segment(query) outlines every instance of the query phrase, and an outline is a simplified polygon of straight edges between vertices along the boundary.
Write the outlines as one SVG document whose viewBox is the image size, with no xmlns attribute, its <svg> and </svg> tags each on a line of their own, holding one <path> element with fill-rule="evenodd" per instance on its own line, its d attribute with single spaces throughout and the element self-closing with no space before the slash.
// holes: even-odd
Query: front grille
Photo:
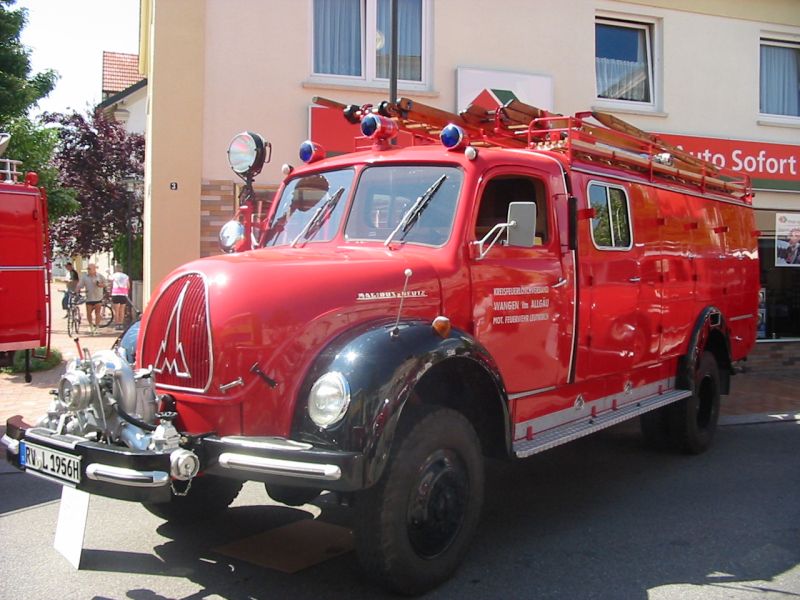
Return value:
<svg viewBox="0 0 800 600">
<path fill-rule="evenodd" d="M 153 367 L 159 387 L 190 391 L 206 391 L 210 383 L 213 366 L 212 361 L 212 348 L 208 318 L 206 281 L 200 273 L 190 273 L 178 277 L 168 285 L 154 302 L 144 335 L 141 354 L 141 366 Z"/>
</svg>

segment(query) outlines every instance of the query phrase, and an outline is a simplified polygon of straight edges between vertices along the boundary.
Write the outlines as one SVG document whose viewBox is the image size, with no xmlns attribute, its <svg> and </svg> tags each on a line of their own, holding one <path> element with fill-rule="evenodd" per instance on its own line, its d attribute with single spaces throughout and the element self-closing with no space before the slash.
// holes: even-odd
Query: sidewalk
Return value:
<svg viewBox="0 0 800 600">
<path fill-rule="evenodd" d="M 782 420 L 800 420 L 800 371 L 794 368 L 768 367 L 760 366 L 748 372 L 737 374 L 732 381 L 732 394 L 722 399 L 720 425 L 755 423 Z M 55 389 L 64 370 L 64 364 L 48 371 L 32 373 L 33 381 L 29 384 L 24 382 L 24 374 L 0 373 L 0 427 L 4 426 L 7 418 L 20 413 L 28 422 L 34 422 L 47 411 L 50 404 L 50 390 Z M 53 319 L 52 347 L 61 351 L 65 361 L 77 356 L 76 345 L 66 334 L 66 325 L 60 303 L 60 294 L 56 293 L 53 299 L 52 311 Z M 99 349 L 110 348 L 118 333 L 112 328 L 101 329 L 99 335 L 91 337 L 86 334 L 85 315 L 79 343 L 93 352 Z"/>
</svg>

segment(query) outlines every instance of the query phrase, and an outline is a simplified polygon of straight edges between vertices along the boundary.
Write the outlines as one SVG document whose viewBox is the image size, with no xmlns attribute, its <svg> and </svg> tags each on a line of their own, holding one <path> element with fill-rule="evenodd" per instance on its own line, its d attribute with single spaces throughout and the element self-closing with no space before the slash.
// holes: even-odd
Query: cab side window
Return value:
<svg viewBox="0 0 800 600">
<path fill-rule="evenodd" d="M 511 202 L 535 202 L 537 206 L 536 245 L 546 244 L 549 239 L 547 202 L 546 198 L 545 187 L 542 181 L 531 177 L 511 175 L 512 176 L 498 176 L 488 182 L 481 197 L 475 230 L 475 238 L 481 240 L 497 224 L 506 222 L 508 214 L 508 207 Z"/>
<path fill-rule="evenodd" d="M 601 183 L 590 183 L 589 188 L 589 200 L 591 208 L 594 209 L 594 215 L 591 220 L 592 236 L 595 246 L 600 249 L 629 249 L 632 245 L 632 237 L 629 204 L 626 192 L 623 188 Z"/>
</svg>

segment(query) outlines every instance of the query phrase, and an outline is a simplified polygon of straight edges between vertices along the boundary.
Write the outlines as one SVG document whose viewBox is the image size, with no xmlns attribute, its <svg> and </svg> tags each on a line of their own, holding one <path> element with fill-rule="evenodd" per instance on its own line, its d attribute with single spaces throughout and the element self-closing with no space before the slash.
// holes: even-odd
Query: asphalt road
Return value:
<svg viewBox="0 0 800 600">
<path fill-rule="evenodd" d="M 612 599 L 787 599 L 800 597 L 800 422 L 721 427 L 712 450 L 696 458 L 643 450 L 636 428 L 624 425 L 521 462 L 489 464 L 486 508 L 469 556 L 455 578 L 425 597 L 429 598 Z M 81 570 L 75 570 L 52 548 L 61 487 L 14 470 L 5 463 L 0 468 L 0 599 L 201 599 L 290 598 L 294 600 L 385 597 L 360 573 L 354 552 L 332 553 L 331 559 L 291 574 L 256 566 L 220 551 L 220 546 L 283 526 L 330 523 L 348 526 L 349 510 L 321 500 L 307 510 L 268 504 L 262 486 L 248 483 L 230 510 L 217 519 L 183 529 L 167 524 L 135 504 L 99 498 L 91 501 Z M 292 541 L 260 540 L 261 550 L 288 556 L 304 554 L 313 543 L 301 537 Z"/>
</svg>

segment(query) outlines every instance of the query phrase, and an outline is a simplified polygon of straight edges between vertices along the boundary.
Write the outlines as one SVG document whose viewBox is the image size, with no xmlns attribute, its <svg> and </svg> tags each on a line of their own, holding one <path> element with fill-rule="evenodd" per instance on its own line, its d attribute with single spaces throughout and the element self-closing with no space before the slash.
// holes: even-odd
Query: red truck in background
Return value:
<svg viewBox="0 0 800 600">
<path fill-rule="evenodd" d="M 484 457 L 524 458 L 632 418 L 639 418 L 646 441 L 683 452 L 700 453 L 710 445 L 732 376 L 755 342 L 758 286 L 758 256 L 749 179 L 697 159 L 603 112 L 555 115 L 514 100 L 493 112 L 476 106 L 458 115 L 405 99 L 376 106 L 348 106 L 316 98 L 360 126 L 371 148 L 331 158 L 313 140 L 301 144 L 302 167 L 284 166 L 285 179 L 266 215 L 251 198 L 253 183 L 271 149 L 256 133 L 236 135 L 228 151 L 232 169 L 245 180 L 240 209 L 219 235 L 225 254 L 192 262 L 175 270 L 156 290 L 142 318 L 136 353 L 103 351 L 69 365 L 50 413 L 34 426 L 12 417 L 3 440 L 12 465 L 87 492 L 140 502 L 165 519 L 195 521 L 229 506 L 246 480 L 260 481 L 274 500 L 299 506 L 327 490 L 352 509 L 357 552 L 366 572 L 396 592 L 420 594 L 450 577 L 464 556 L 478 524 L 484 492 Z M 402 131 L 413 147 L 394 147 L 389 141 Z"/>
<path fill-rule="evenodd" d="M 30 172 L 23 175 L 19 170 L 21 162 L 1 157 L 11 137 L 7 134 L 0 134 L 0 361 L 9 365 L 15 351 L 26 350 L 26 381 L 31 382 L 30 367 L 31 352 L 43 346 L 49 351 L 51 318 L 50 311 L 50 257 L 48 227 L 47 201 L 44 189 L 37 187 L 38 177 L 35 173 Z"/>
</svg>

